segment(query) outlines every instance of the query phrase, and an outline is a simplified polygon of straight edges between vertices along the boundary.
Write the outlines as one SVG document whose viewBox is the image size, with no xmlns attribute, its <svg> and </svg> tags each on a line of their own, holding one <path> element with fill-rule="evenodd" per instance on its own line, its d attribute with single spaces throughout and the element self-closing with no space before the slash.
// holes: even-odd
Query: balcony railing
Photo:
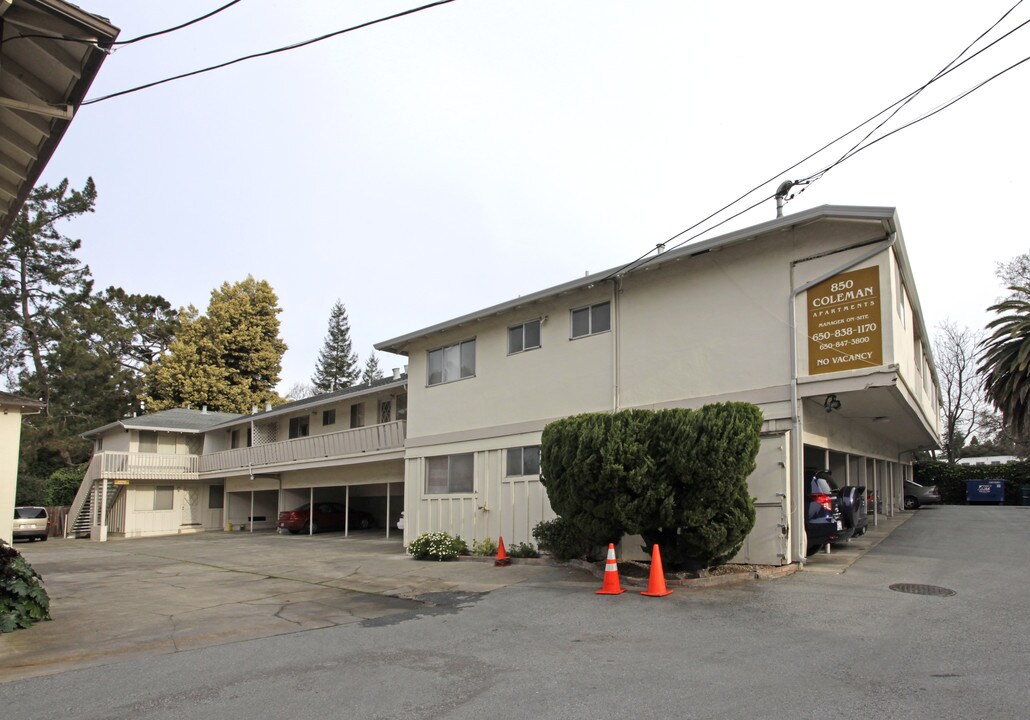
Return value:
<svg viewBox="0 0 1030 720">
<path fill-rule="evenodd" d="M 136 453 L 104 451 L 94 455 L 84 479 L 91 480 L 102 478 L 112 480 L 124 479 L 131 480 L 157 480 L 196 479 L 199 468 L 199 456 L 188 454 L 178 455 L 174 454 Z"/>
<path fill-rule="evenodd" d="M 199 457 L 199 471 L 203 473 L 262 468 L 293 463 L 345 457 L 386 450 L 403 448 L 406 431 L 405 420 L 388 423 L 260 445 L 206 454 Z"/>
</svg>

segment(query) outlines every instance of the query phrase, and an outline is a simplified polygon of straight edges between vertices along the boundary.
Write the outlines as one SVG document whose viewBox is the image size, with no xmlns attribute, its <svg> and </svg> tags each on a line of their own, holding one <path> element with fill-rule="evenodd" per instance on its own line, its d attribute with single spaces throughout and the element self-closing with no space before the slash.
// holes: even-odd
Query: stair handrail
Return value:
<svg viewBox="0 0 1030 720">
<path fill-rule="evenodd" d="M 65 527 L 65 539 L 78 521 L 78 517 L 86 503 L 94 483 L 101 475 L 101 466 L 103 458 L 103 452 L 93 456 L 74 499 L 69 509 L 67 521 Z"/>
</svg>

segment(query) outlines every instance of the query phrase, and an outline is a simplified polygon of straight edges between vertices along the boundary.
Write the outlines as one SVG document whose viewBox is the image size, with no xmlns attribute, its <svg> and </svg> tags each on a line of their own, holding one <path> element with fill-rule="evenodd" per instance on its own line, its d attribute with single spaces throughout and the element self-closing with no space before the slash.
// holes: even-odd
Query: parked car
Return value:
<svg viewBox="0 0 1030 720">
<path fill-rule="evenodd" d="M 909 510 L 918 509 L 921 505 L 936 504 L 941 504 L 942 500 L 937 487 L 934 485 L 922 485 L 913 481 L 906 480 L 904 483 L 904 505 L 905 509 Z"/>
<path fill-rule="evenodd" d="M 46 508 L 35 506 L 23 506 L 14 508 L 13 533 L 13 539 L 22 539 L 46 541 L 48 536 L 49 526 L 49 518 Z"/>
<path fill-rule="evenodd" d="M 829 471 L 824 471 L 818 474 L 824 478 L 841 500 L 842 517 L 844 522 L 844 527 L 852 529 L 852 537 L 859 537 L 865 534 L 868 528 L 867 495 L 865 486 L 848 486 L 838 487 Z"/>
<path fill-rule="evenodd" d="M 315 503 L 314 518 L 309 529 L 310 505 L 306 503 L 291 511 L 280 512 L 277 523 L 278 528 L 287 530 L 291 534 L 314 532 L 329 530 L 343 530 L 345 526 L 345 518 L 349 518 L 346 524 L 350 529 L 366 529 L 374 526 L 375 522 L 372 515 L 363 511 L 351 509 L 348 515 L 344 505 L 340 503 L 328 502 Z"/>
<path fill-rule="evenodd" d="M 854 534 L 854 528 L 845 527 L 842 501 L 838 492 L 827 480 L 824 473 L 820 473 L 810 468 L 805 469 L 805 486 L 807 507 L 805 517 L 805 529 L 807 537 L 807 553 L 810 554 L 824 545 L 846 541 Z"/>
</svg>

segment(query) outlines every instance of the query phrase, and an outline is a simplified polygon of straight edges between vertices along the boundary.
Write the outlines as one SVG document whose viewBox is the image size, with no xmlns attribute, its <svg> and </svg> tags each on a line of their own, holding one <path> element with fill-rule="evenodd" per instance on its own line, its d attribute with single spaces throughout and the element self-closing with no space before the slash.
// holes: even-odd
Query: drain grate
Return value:
<svg viewBox="0 0 1030 720">
<path fill-rule="evenodd" d="M 889 589 L 893 591 L 918 595 L 942 597 L 952 596 L 957 593 L 953 590 L 942 587 L 931 585 L 906 583 L 890 584 Z"/>
</svg>

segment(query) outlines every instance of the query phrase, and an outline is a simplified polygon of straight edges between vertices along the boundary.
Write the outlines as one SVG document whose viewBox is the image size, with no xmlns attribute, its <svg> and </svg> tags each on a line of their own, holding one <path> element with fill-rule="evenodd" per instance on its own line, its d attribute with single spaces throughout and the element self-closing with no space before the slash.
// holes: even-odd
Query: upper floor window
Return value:
<svg viewBox="0 0 1030 720">
<path fill-rule="evenodd" d="M 450 382 L 475 376 L 475 338 L 460 343 L 437 349 L 428 352 L 428 373 L 427 384 L 432 385 Z"/>
<path fill-rule="evenodd" d="M 401 395 L 397 397 L 397 401 L 396 420 L 401 421 L 406 420 L 407 408 L 407 400 L 406 395 Z"/>
<path fill-rule="evenodd" d="M 540 332 L 540 328 L 541 322 L 539 318 L 519 325 L 513 326 L 508 328 L 508 354 L 514 354 L 527 350 L 541 347 Z"/>
<path fill-rule="evenodd" d="M 474 484 L 474 457 L 472 453 L 450 455 L 426 458 L 426 483 L 425 490 L 426 494 L 468 493 L 473 492 Z"/>
<path fill-rule="evenodd" d="M 309 434 L 309 420 L 307 415 L 302 416 L 289 419 L 289 424 L 288 437 L 291 439 L 303 437 L 307 437 Z"/>
<path fill-rule="evenodd" d="M 158 449 L 158 433 L 154 431 L 139 431 L 139 446 L 138 451 L 141 453 L 156 453 Z"/>
<path fill-rule="evenodd" d="M 350 427 L 353 428 L 364 427 L 364 404 L 362 403 L 350 405 Z"/>
<path fill-rule="evenodd" d="M 610 302 L 607 301 L 590 306 L 572 310 L 571 315 L 572 330 L 571 335 L 572 339 L 609 331 L 611 327 Z"/>
<path fill-rule="evenodd" d="M 506 477 L 530 475 L 538 475 L 540 471 L 540 445 L 517 448 L 509 448 L 506 452 Z"/>
<path fill-rule="evenodd" d="M 327 426 L 335 424 L 336 420 L 336 413 L 335 409 L 329 409 L 323 411 L 322 416 L 322 425 Z"/>
</svg>

